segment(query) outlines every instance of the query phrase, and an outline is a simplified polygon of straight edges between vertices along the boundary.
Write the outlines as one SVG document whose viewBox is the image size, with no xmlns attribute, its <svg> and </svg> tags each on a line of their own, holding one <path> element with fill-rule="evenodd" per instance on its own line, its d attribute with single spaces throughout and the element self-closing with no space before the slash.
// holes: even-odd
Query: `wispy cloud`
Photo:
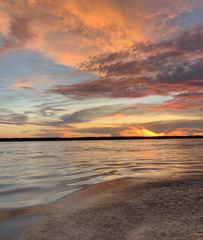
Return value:
<svg viewBox="0 0 203 240">
<path fill-rule="evenodd" d="M 19 125 L 23 125 L 27 122 L 28 118 L 24 113 L 17 113 L 12 110 L 8 109 L 0 108 L 0 123 L 3 124 L 10 124 Z"/>
</svg>

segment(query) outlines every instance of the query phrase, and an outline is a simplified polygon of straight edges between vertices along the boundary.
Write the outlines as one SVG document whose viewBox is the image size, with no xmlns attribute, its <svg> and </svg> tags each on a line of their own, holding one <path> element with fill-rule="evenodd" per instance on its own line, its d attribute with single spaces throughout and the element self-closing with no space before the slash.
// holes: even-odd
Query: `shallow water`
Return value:
<svg viewBox="0 0 203 240">
<path fill-rule="evenodd" d="M 31 142 L 0 142 L 0 239 L 8 237 L 16 233 L 18 224 L 26 220 L 30 214 L 34 214 L 42 212 L 49 206 L 59 203 L 66 197 L 77 191 L 97 183 L 128 177 L 133 177 L 144 180 L 154 178 L 158 179 L 163 177 L 199 174 L 203 172 L 202 150 L 203 144 L 203 139 L 158 139 L 156 140 L 151 139 L 147 140 L 127 140 L 95 141 Z"/>
</svg>

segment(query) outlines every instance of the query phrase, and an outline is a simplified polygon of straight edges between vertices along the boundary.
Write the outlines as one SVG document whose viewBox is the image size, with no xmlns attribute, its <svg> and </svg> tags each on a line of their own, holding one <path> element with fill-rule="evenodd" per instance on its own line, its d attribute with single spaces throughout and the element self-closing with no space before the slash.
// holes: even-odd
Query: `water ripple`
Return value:
<svg viewBox="0 0 203 240">
<path fill-rule="evenodd" d="M 184 174 L 197 174 L 203 172 L 202 157 L 202 151 L 203 139 L 180 139 L 166 140 L 136 140 L 100 141 L 48 142 L 35 142 L 1 143 L 0 148 L 0 209 L 12 209 L 33 208 L 39 206 L 44 206 L 58 202 L 62 198 L 78 190 L 96 183 L 112 180 L 124 177 L 135 177 L 145 179 L 162 177 L 172 175 L 176 176 Z"/>
</svg>

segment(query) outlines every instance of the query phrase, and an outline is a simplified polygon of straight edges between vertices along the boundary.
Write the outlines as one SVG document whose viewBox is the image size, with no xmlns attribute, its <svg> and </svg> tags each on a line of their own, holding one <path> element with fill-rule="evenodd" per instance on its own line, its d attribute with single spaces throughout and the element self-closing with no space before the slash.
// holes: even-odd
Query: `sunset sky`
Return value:
<svg viewBox="0 0 203 240">
<path fill-rule="evenodd" d="M 203 135 L 203 44 L 203 0 L 59 0 L 0 0 L 0 137 L 74 137 L 97 136 L 152 136 L 183 135 Z"/>
</svg>

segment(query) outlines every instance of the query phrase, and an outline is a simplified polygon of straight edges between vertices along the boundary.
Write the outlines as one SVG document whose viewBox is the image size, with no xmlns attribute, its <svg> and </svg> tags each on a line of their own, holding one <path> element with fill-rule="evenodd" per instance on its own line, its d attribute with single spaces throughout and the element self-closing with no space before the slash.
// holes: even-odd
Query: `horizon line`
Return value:
<svg viewBox="0 0 203 240">
<path fill-rule="evenodd" d="M 97 137 L 68 137 L 29 137 L 17 138 L 19 137 L 5 138 L 0 138 L 0 142 L 9 141 L 68 141 L 87 140 L 116 140 L 135 139 L 166 139 L 191 138 L 203 138 L 203 135 L 193 135 L 183 136 L 179 135 L 181 136 L 119 136 L 103 137 L 105 136 Z"/>
</svg>

